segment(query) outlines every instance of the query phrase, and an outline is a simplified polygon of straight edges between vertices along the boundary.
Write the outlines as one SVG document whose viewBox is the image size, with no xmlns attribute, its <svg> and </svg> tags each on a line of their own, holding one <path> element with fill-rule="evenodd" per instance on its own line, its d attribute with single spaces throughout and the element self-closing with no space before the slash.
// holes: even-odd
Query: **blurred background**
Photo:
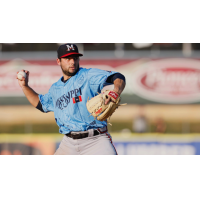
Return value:
<svg viewBox="0 0 200 200">
<path fill-rule="evenodd" d="M 78 43 L 79 51 L 84 54 L 80 61 L 80 66 L 84 68 L 97 68 L 105 70 L 121 72 L 126 78 L 126 87 L 122 95 L 122 103 L 128 103 L 128 105 L 120 107 L 112 116 L 110 122 L 113 126 L 107 125 L 112 138 L 119 155 L 187 155 L 191 155 L 200 154 L 200 84 L 200 43 Z M 38 93 L 44 94 L 47 93 L 51 85 L 59 79 L 62 75 L 60 67 L 56 65 L 57 52 L 60 43 L 0 43 L 0 155 L 49 155 L 54 154 L 62 138 L 55 121 L 53 113 L 44 114 L 30 105 L 20 88 L 16 79 L 16 72 L 24 69 L 30 71 L 29 85 Z"/>
</svg>

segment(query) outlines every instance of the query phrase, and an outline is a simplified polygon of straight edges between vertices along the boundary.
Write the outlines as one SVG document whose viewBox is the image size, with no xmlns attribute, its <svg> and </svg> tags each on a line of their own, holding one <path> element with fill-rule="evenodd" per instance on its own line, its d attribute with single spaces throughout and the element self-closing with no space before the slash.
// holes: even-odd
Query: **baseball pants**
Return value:
<svg viewBox="0 0 200 200">
<path fill-rule="evenodd" d="M 73 139 L 64 135 L 59 147 L 55 153 L 54 155 L 117 155 L 117 152 L 112 142 L 112 139 L 109 133 L 108 132 L 106 133 L 94 136 L 90 135 L 88 137 L 81 139 Z"/>
</svg>

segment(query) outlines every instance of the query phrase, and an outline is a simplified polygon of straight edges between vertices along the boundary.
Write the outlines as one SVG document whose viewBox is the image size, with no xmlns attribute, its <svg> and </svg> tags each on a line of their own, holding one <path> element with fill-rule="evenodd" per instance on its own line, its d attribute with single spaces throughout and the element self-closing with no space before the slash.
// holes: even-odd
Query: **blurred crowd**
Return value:
<svg viewBox="0 0 200 200">
<path fill-rule="evenodd" d="M 150 124 L 147 117 L 145 116 L 144 107 L 142 106 L 140 106 L 138 114 L 133 120 L 132 129 L 133 132 L 138 133 L 156 132 L 157 133 L 165 133 L 166 131 L 167 126 L 165 120 L 161 117 L 157 117 L 152 124 L 152 127 L 150 127 Z"/>
</svg>

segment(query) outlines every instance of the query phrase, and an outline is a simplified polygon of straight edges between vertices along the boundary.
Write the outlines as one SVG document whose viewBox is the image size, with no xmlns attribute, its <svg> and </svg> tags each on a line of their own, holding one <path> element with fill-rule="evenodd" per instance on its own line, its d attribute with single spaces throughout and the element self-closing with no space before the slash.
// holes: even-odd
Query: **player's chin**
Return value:
<svg viewBox="0 0 200 200">
<path fill-rule="evenodd" d="M 68 73 L 65 74 L 69 76 L 73 76 L 78 72 L 75 70 L 69 70 Z"/>
<path fill-rule="evenodd" d="M 74 67 L 72 68 L 70 68 L 69 71 L 70 73 L 74 73 L 76 70 L 76 68 Z"/>
<path fill-rule="evenodd" d="M 75 69 L 73 70 L 69 70 L 69 74 L 71 75 L 75 75 L 76 74 L 76 70 Z"/>
</svg>

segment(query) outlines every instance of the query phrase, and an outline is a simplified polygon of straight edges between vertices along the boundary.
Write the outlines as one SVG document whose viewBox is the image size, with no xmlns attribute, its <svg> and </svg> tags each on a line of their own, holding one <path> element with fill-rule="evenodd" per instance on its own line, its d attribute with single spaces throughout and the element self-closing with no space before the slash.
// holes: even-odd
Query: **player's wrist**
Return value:
<svg viewBox="0 0 200 200">
<path fill-rule="evenodd" d="M 121 94 L 122 93 L 118 90 L 116 89 L 112 90 L 118 95 L 120 96 Z"/>
<path fill-rule="evenodd" d="M 29 88 L 29 86 L 27 85 L 23 85 L 21 86 L 22 90 L 25 90 Z"/>
</svg>

